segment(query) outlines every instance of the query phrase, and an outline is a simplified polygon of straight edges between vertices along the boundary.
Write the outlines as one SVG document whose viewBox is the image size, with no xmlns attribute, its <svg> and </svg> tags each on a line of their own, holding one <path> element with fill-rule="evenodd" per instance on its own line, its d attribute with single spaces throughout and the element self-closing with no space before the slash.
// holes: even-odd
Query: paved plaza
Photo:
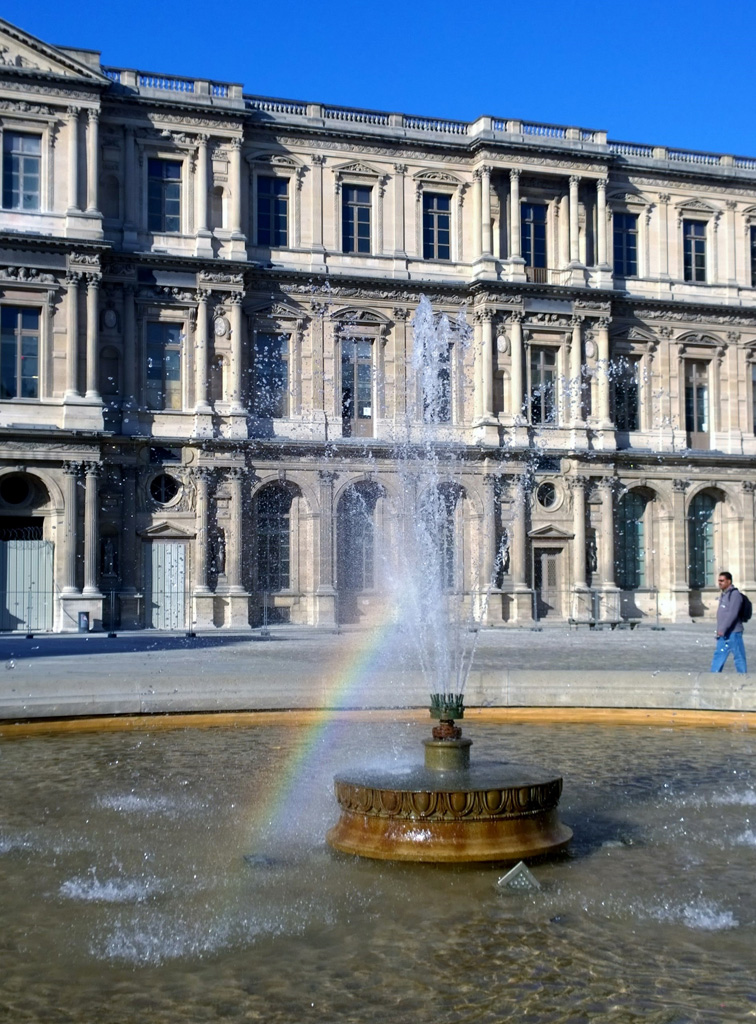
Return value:
<svg viewBox="0 0 756 1024">
<path fill-rule="evenodd" d="M 419 706 L 425 704 L 428 687 L 413 656 L 411 639 L 397 630 L 344 630 L 339 632 L 275 625 L 266 639 L 257 630 L 243 634 L 216 633 L 192 637 L 154 632 L 58 636 L 6 636 L 0 639 L 0 717 L 7 719 L 168 711 Z M 756 689 L 750 676 L 736 676 L 731 660 L 721 676 L 708 673 L 715 638 L 710 624 L 653 628 L 576 630 L 561 626 L 532 629 L 488 629 L 464 638 L 475 646 L 466 692 L 468 705 L 497 706 L 673 707 L 756 710 Z M 756 651 L 745 638 L 747 653 L 756 660 Z"/>
</svg>

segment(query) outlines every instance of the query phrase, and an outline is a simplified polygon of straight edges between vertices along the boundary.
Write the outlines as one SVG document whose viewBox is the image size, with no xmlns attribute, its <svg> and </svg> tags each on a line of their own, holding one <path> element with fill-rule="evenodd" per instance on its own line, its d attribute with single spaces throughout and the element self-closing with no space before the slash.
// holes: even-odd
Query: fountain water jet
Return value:
<svg viewBox="0 0 756 1024">
<path fill-rule="evenodd" d="M 415 497 L 417 513 L 406 515 L 405 549 L 396 563 L 403 571 L 395 578 L 398 606 L 417 644 L 421 665 L 430 685 L 445 688 L 431 694 L 431 716 L 439 721 L 425 745 L 425 764 L 402 772 L 356 770 L 335 776 L 335 793 L 342 812 L 338 823 L 326 834 L 329 845 L 342 852 L 378 859 L 429 862 L 508 861 L 539 858 L 562 849 L 572 839 L 572 832 L 558 820 L 557 807 L 562 788 L 562 777 L 542 769 L 495 761 L 470 765 L 470 739 L 463 738 L 457 722 L 464 714 L 464 686 L 472 661 L 474 640 L 467 651 L 458 608 L 451 604 L 448 592 L 449 510 L 448 454 L 439 438 L 438 427 L 450 419 L 453 397 L 451 368 L 454 339 L 463 351 L 470 333 L 462 316 L 453 329 L 445 316 L 435 319 L 428 299 L 422 298 L 413 321 L 413 367 L 418 385 L 415 404 L 409 402 L 406 438 L 397 453 L 404 494 Z M 456 351 L 456 366 L 461 367 L 464 352 Z M 473 599 L 469 613 L 474 620 L 476 608 Z M 493 566 L 491 582 L 499 567 Z M 444 692 L 453 685 L 458 692 Z"/>
</svg>

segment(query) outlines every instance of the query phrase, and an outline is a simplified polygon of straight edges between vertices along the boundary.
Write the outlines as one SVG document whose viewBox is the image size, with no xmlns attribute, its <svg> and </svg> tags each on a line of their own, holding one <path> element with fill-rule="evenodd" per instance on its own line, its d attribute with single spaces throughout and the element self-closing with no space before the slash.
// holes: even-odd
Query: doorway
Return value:
<svg viewBox="0 0 756 1024">
<path fill-rule="evenodd" d="M 561 618 L 563 614 L 562 601 L 561 558 L 563 548 L 535 547 L 533 551 L 533 571 L 534 589 L 536 600 L 536 612 L 538 619 L 549 617 L 554 618 Z"/>
</svg>

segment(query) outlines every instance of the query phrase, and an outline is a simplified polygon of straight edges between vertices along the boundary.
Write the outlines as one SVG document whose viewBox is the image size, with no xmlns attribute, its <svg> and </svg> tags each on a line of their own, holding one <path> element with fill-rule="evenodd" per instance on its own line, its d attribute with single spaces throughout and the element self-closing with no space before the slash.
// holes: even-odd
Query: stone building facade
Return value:
<svg viewBox="0 0 756 1024">
<path fill-rule="evenodd" d="M 97 52 L 53 47 L 0 20 L 0 148 L 3 163 L 0 220 L 0 630 L 74 630 L 85 612 L 92 628 L 245 628 L 267 617 L 314 625 L 374 621 L 384 614 L 379 570 L 409 500 L 397 464 L 397 446 L 419 417 L 412 323 L 422 295 L 452 323 L 446 357 L 435 368 L 447 399 L 431 432 L 444 459 L 443 495 L 448 511 L 448 590 L 472 601 L 491 589 L 485 617 L 494 626 L 545 619 L 681 621 L 714 614 L 717 569 L 728 566 L 743 589 L 756 592 L 754 497 L 756 483 L 756 159 L 610 141 L 603 132 L 486 117 L 467 123 L 245 95 L 240 85 L 104 67 Z M 471 329 L 471 344 L 454 325 L 463 309 Z"/>
</svg>

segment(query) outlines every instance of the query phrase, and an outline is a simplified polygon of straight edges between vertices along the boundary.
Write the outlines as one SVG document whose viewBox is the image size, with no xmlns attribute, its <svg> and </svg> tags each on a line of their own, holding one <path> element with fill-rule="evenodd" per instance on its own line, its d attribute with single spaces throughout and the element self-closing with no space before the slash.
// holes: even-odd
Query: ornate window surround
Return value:
<svg viewBox="0 0 756 1024">
<path fill-rule="evenodd" d="M 649 278 L 650 274 L 651 263 L 650 256 L 650 222 L 656 205 L 641 194 L 624 190 L 619 192 L 613 192 L 607 195 L 607 214 L 608 222 L 607 243 L 610 251 L 611 264 L 613 268 L 613 219 L 615 214 L 631 214 L 637 216 L 638 232 L 638 270 L 637 279 Z"/>
<path fill-rule="evenodd" d="M 196 184 L 195 180 L 196 160 L 196 148 L 194 139 L 180 142 L 174 139 L 160 143 L 156 139 L 138 136 L 136 140 L 139 177 L 139 230 L 150 237 L 154 245 L 162 239 L 172 240 L 194 234 L 194 208 Z M 181 163 L 181 195 L 180 232 L 163 233 L 150 231 L 148 225 L 148 163 L 150 159 L 164 160 Z M 208 184 L 208 198 L 211 191 Z"/>
<path fill-rule="evenodd" d="M 257 350 L 257 339 L 259 334 L 289 334 L 288 366 L 289 384 L 288 419 L 296 419 L 302 416 L 302 369 L 304 336 L 308 328 L 309 319 L 301 309 L 283 302 L 261 305 L 245 310 L 248 320 L 248 335 L 251 340 L 251 350 L 254 360 L 254 354 Z M 254 412 L 255 405 L 250 395 L 249 406 Z"/>
<path fill-rule="evenodd" d="M 360 254 L 363 258 L 384 255 L 383 200 L 387 183 L 389 179 L 388 175 L 367 164 L 357 161 L 352 161 L 337 166 L 333 169 L 334 187 L 334 228 L 333 251 L 347 257 L 358 255 L 342 252 L 343 212 L 342 195 L 344 186 L 371 187 L 371 250 L 369 254 Z"/>
<path fill-rule="evenodd" d="M 196 307 L 170 307 L 155 304 L 154 299 L 150 297 L 143 299 L 137 296 L 136 324 L 137 328 L 138 352 L 136 378 L 136 391 L 139 396 L 139 405 L 141 409 L 152 414 L 167 415 L 178 415 L 186 412 L 191 406 L 190 385 L 193 380 L 194 360 L 188 357 L 193 350 L 194 334 L 196 326 Z M 148 406 L 146 376 L 147 362 L 147 332 L 149 323 L 156 323 L 178 325 L 181 329 L 181 385 L 182 407 L 178 410 L 155 410 Z"/>
<path fill-rule="evenodd" d="M 639 384 L 639 429 L 643 431 L 653 429 L 653 394 L 652 365 L 655 352 L 658 345 L 658 340 L 651 331 L 633 326 L 629 328 L 618 325 L 617 330 L 610 335 L 610 361 L 617 357 L 627 357 L 638 360 Z"/>
<path fill-rule="evenodd" d="M 9 110 L 0 114 L 0 161 L 4 159 L 4 136 L 5 132 L 33 135 L 41 138 L 40 154 L 40 205 L 38 210 L 20 210 L 2 209 L 3 216 L 18 217 L 33 217 L 62 211 L 55 211 L 54 167 L 55 163 L 54 156 L 58 130 L 58 119 L 63 115 L 50 108 L 49 112 L 39 113 L 18 110 L 21 116 L 16 116 Z"/>
<path fill-rule="evenodd" d="M 334 311 L 331 316 L 333 331 L 334 353 L 334 404 L 332 412 L 336 422 L 341 422 L 341 342 L 346 339 L 364 339 L 372 344 L 374 431 L 378 421 L 385 419 L 386 413 L 385 382 L 385 351 L 391 321 L 377 311 L 346 307 Z"/>
<path fill-rule="evenodd" d="M 415 252 L 418 259 L 424 260 L 423 251 L 423 211 L 422 206 L 424 192 L 451 196 L 450 225 L 451 231 L 450 260 L 440 262 L 453 264 L 461 261 L 463 231 L 462 214 L 464 195 L 469 186 L 454 174 L 440 170 L 422 170 L 413 175 L 415 186 Z"/>
<path fill-rule="evenodd" d="M 723 211 L 698 197 L 687 197 L 675 205 L 679 259 L 676 276 L 679 282 L 696 286 L 719 283 L 718 227 Z M 706 278 L 705 282 L 684 281 L 684 235 L 683 226 L 686 219 L 706 223 L 707 227 L 706 234 Z"/>
<path fill-rule="evenodd" d="M 257 208 L 258 178 L 262 176 L 276 178 L 288 181 L 288 222 L 287 227 L 288 241 L 287 250 L 301 248 L 301 234 L 302 216 L 301 199 L 302 183 L 307 170 L 303 163 L 289 155 L 277 154 L 254 154 L 247 157 L 249 172 L 249 210 L 250 236 L 253 240 L 253 247 L 257 247 Z"/>
</svg>

